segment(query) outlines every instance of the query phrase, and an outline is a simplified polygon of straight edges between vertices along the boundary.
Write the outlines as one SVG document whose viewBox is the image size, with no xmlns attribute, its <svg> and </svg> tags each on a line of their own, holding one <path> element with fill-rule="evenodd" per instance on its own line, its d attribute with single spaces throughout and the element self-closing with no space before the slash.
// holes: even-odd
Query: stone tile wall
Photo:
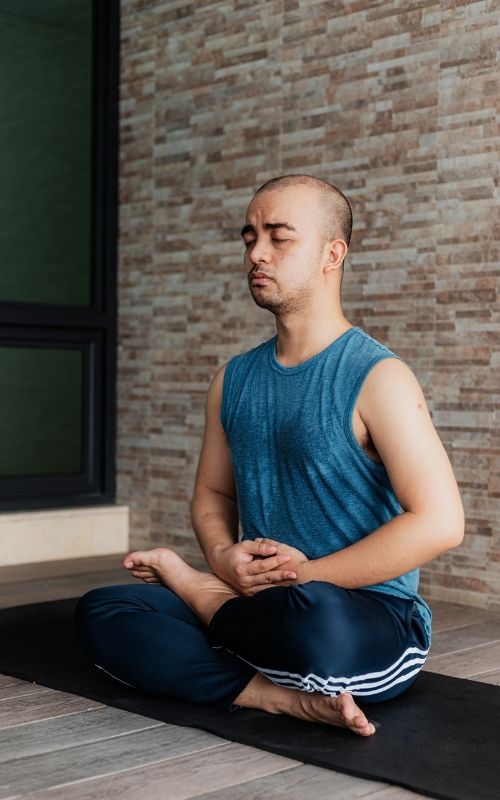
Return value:
<svg viewBox="0 0 500 800">
<path fill-rule="evenodd" d="M 122 0 L 120 148 L 118 503 L 130 503 L 132 547 L 172 544 L 187 555 L 200 553 L 189 519 L 189 505 L 202 436 L 206 390 L 216 368 L 234 354 L 248 349 L 275 333 L 274 316 L 254 305 L 245 281 L 239 232 L 251 194 L 265 180 L 280 173 L 307 172 L 334 182 L 348 195 L 354 210 L 354 228 L 342 289 L 345 316 L 407 359 L 420 381 L 439 434 L 453 464 L 466 509 L 466 542 L 421 569 L 421 589 L 425 597 L 500 607 L 500 397 L 499 190 L 500 5 L 498 0 L 341 1 L 287 0 L 153 1 Z"/>
</svg>

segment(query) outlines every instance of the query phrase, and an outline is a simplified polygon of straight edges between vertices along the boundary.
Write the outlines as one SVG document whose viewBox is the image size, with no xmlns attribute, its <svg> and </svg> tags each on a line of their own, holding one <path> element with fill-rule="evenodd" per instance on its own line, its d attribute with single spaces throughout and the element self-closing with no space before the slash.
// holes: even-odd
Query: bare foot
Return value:
<svg viewBox="0 0 500 800">
<path fill-rule="evenodd" d="M 369 722 L 365 715 L 356 704 L 351 693 L 345 692 L 335 697 L 325 695 L 315 692 L 299 692 L 303 697 L 292 704 L 292 708 L 297 707 L 298 713 L 293 715 L 306 720 L 317 721 L 348 728 L 355 733 L 365 736 L 375 734 L 375 726 Z"/>
<path fill-rule="evenodd" d="M 257 673 L 233 702 L 237 705 L 252 708 L 258 708 L 276 714 L 284 713 L 307 721 L 322 722 L 336 726 L 344 727 L 359 735 L 368 736 L 375 733 L 375 727 L 356 704 L 351 693 L 346 692 L 334 697 L 315 692 L 307 692 L 280 686 L 273 683 L 261 673 Z"/>
<path fill-rule="evenodd" d="M 123 566 L 130 570 L 133 575 L 140 578 L 149 583 L 161 583 L 170 588 L 187 603 L 202 621 L 207 625 L 219 607 L 229 599 L 239 596 L 237 592 L 213 573 L 200 571 L 193 568 L 171 549 L 163 547 L 145 551 L 134 551 L 127 555 L 123 562 Z"/>
</svg>

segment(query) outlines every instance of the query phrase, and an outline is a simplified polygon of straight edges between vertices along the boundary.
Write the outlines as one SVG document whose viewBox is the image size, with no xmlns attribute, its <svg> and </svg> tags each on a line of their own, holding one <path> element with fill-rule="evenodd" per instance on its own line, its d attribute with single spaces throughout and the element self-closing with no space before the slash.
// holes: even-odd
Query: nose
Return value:
<svg viewBox="0 0 500 800">
<path fill-rule="evenodd" d="M 271 256 L 270 253 L 270 245 L 265 239 L 259 238 L 247 249 L 248 257 L 251 263 L 255 265 L 261 262 L 269 262 Z"/>
</svg>

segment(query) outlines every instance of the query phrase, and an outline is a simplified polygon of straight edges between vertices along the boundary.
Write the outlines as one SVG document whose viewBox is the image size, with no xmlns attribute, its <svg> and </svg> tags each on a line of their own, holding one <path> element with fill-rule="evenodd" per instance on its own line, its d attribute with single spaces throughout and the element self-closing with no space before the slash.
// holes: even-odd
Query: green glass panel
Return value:
<svg viewBox="0 0 500 800">
<path fill-rule="evenodd" d="M 0 126 L 0 172 L 2 179 L 0 198 L 0 300 L 85 305 L 90 303 L 91 175 L 91 0 L 0 0 L 0 95 L 2 122 Z"/>
<path fill-rule="evenodd" d="M 83 471 L 82 446 L 82 409 L 83 355 L 82 350 L 6 347 L 0 348 L 0 373 L 2 377 L 2 390 L 0 397 L 0 477 L 27 476 L 76 473 Z"/>
</svg>

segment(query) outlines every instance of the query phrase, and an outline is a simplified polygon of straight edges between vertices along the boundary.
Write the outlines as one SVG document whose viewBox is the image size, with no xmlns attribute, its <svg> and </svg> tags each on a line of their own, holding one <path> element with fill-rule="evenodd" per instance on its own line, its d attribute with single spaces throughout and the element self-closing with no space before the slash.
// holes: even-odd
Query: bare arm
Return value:
<svg viewBox="0 0 500 800">
<path fill-rule="evenodd" d="M 208 390 L 206 404 L 206 422 L 190 509 L 192 525 L 201 548 L 212 571 L 243 594 L 247 594 L 250 587 L 260 585 L 264 588 L 296 577 L 296 573 L 291 574 L 279 568 L 290 560 L 289 555 L 275 555 L 278 546 L 267 543 L 250 541 L 238 542 L 238 527 L 239 519 L 236 488 L 230 451 L 220 419 L 222 387 L 225 370 L 225 364 L 216 373 Z"/>
<path fill-rule="evenodd" d="M 410 368 L 400 360 L 390 358 L 379 362 L 367 376 L 359 404 L 359 411 L 385 466 L 395 493 L 404 511 L 369 535 L 341 551 L 307 563 L 308 579 L 329 579 L 348 589 L 392 579 L 425 563 L 461 543 L 464 533 L 464 510 L 453 470 L 443 445 L 433 425 L 421 387 Z"/>
<path fill-rule="evenodd" d="M 223 380 L 225 369 L 225 364 L 216 373 L 209 387 L 206 402 L 206 419 L 202 445 L 195 480 L 194 490 L 190 508 L 192 526 L 208 563 L 211 567 L 215 549 L 228 547 L 238 542 L 238 527 L 239 519 L 234 478 L 229 449 L 225 443 L 225 435 L 220 420 L 220 410 Z"/>
<path fill-rule="evenodd" d="M 366 378 L 359 401 L 359 411 L 386 468 L 394 491 L 404 511 L 362 539 L 340 551 L 315 560 L 304 561 L 284 545 L 277 550 L 293 554 L 290 566 L 298 572 L 298 584 L 310 580 L 325 580 L 346 588 L 357 588 L 389 580 L 420 566 L 461 543 L 464 535 L 464 510 L 454 473 L 443 445 L 433 425 L 421 387 L 410 368 L 398 359 L 390 358 L 379 362 Z"/>
</svg>

